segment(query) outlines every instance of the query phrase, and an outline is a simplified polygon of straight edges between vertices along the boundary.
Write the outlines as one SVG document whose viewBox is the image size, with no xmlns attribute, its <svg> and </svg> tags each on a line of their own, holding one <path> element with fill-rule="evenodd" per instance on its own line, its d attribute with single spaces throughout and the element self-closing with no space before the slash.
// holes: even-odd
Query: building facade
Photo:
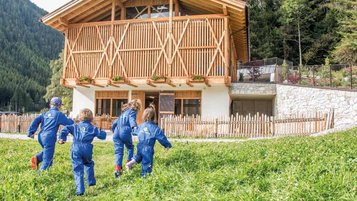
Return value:
<svg viewBox="0 0 357 201">
<path fill-rule="evenodd" d="M 97 116 L 106 115 L 113 117 L 120 115 L 120 106 L 132 99 L 140 99 L 145 107 L 151 103 L 155 104 L 160 116 L 171 115 L 200 115 L 204 117 L 226 116 L 231 114 L 231 107 L 232 97 L 229 91 L 232 82 L 237 81 L 237 62 L 244 62 L 249 60 L 249 53 L 247 9 L 245 1 L 236 0 L 74 0 L 42 18 L 42 22 L 63 33 L 65 37 L 64 62 L 63 76 L 60 84 L 74 89 L 73 100 L 73 114 L 78 114 L 80 109 L 85 107 L 93 110 Z"/>
</svg>

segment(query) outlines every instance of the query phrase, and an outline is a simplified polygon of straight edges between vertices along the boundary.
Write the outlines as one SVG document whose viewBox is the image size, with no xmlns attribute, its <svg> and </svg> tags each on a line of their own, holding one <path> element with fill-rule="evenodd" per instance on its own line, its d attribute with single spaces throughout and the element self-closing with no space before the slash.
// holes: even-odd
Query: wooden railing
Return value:
<svg viewBox="0 0 357 201">
<path fill-rule="evenodd" d="M 105 78 L 110 79 L 116 76 L 120 76 L 126 78 L 149 78 L 155 75 L 160 75 L 168 77 L 188 77 L 194 75 L 200 75 L 210 77 L 229 77 L 230 49 L 230 35 L 228 27 L 228 17 L 220 15 L 206 15 L 204 16 L 195 16 L 173 17 L 172 24 L 168 18 L 162 19 L 134 20 L 107 22 L 100 22 L 70 25 L 66 34 L 65 46 L 64 79 L 69 78 L 80 78 L 85 76 L 94 79 L 101 79 Z"/>
<path fill-rule="evenodd" d="M 328 129 L 333 126 L 333 114 L 314 113 L 309 115 L 295 115 L 288 117 L 270 117 L 265 115 L 243 116 L 238 115 L 229 117 L 215 118 L 188 117 L 174 116 L 165 117 L 161 119 L 161 126 L 168 137 L 197 138 L 263 138 L 270 137 L 293 136 L 302 136 L 320 132 Z"/>
</svg>

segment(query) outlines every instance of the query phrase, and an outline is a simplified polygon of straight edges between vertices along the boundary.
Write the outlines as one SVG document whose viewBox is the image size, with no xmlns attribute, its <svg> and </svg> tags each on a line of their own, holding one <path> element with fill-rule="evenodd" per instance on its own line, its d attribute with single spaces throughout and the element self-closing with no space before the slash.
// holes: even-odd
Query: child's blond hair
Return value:
<svg viewBox="0 0 357 201">
<path fill-rule="evenodd" d="M 147 122 L 148 121 L 152 121 L 156 122 L 156 113 L 155 106 L 151 104 L 150 105 L 150 106 L 145 109 L 142 116 L 143 121 Z"/>
<path fill-rule="evenodd" d="M 86 108 L 85 108 L 81 110 L 79 116 L 79 121 L 87 121 L 92 122 L 94 117 L 93 118 L 93 113 L 90 109 Z"/>
<path fill-rule="evenodd" d="M 132 100 L 128 103 L 123 105 L 122 107 L 122 111 L 124 111 L 130 108 L 136 111 L 137 112 L 141 110 L 141 101 L 137 99 L 133 99 L 135 100 Z"/>
</svg>

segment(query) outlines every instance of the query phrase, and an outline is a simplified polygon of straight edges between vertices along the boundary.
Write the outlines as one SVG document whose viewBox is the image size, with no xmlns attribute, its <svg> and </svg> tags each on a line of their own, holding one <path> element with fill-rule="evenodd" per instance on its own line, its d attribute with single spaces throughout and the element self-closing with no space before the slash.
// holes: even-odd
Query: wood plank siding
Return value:
<svg viewBox="0 0 357 201">
<path fill-rule="evenodd" d="M 228 24 L 227 25 L 228 17 L 221 15 L 204 15 L 206 16 L 174 17 L 172 25 L 172 34 L 170 34 L 169 27 L 169 19 L 130 20 L 110 22 L 101 22 L 70 25 L 66 35 L 64 71 L 63 78 L 69 78 L 78 79 L 85 76 L 95 79 L 110 79 L 116 76 L 120 76 L 128 79 L 135 78 L 150 78 L 155 75 L 165 76 L 169 78 L 174 77 L 190 77 L 194 75 L 201 75 L 209 77 L 229 77 L 229 72 L 230 42 Z"/>
<path fill-rule="evenodd" d="M 168 84 L 174 87 L 176 83 L 186 83 L 191 86 L 189 79 L 197 75 L 204 77 L 206 85 L 209 86 L 209 80 L 219 83 L 229 84 L 232 79 L 236 79 L 236 60 L 245 61 L 249 59 L 248 37 L 247 33 L 248 27 L 246 16 L 247 12 L 246 3 L 240 0 L 144 0 L 72 0 L 71 2 L 41 18 L 42 22 L 64 33 L 65 37 L 65 46 L 64 70 L 61 85 L 75 87 L 79 85 L 85 86 L 92 85 L 99 86 L 116 85 L 111 82 L 112 78 L 121 76 L 123 82 L 134 87 L 143 83 L 155 86 L 150 80 L 154 76 L 165 77 Z M 80 82 L 83 78 L 88 78 L 86 85 Z M 161 14 L 162 9 L 166 9 L 165 14 Z M 138 82 L 138 80 L 145 80 L 145 82 Z M 176 81 L 181 78 L 181 82 Z"/>
</svg>

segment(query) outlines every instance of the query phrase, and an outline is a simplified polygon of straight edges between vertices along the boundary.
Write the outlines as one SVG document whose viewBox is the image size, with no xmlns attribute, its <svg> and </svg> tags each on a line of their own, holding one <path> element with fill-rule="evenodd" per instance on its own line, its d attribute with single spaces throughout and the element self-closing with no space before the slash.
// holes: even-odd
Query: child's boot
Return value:
<svg viewBox="0 0 357 201">
<path fill-rule="evenodd" d="M 126 163 L 126 169 L 129 170 L 135 166 L 136 162 L 134 159 Z"/>
<path fill-rule="evenodd" d="M 36 156 L 33 156 L 31 159 L 31 166 L 33 170 L 37 170 L 38 168 L 38 161 Z"/>
<path fill-rule="evenodd" d="M 116 168 L 114 169 L 116 169 L 114 173 L 115 178 L 120 178 L 121 174 L 121 166 L 117 165 L 116 164 Z"/>
</svg>

